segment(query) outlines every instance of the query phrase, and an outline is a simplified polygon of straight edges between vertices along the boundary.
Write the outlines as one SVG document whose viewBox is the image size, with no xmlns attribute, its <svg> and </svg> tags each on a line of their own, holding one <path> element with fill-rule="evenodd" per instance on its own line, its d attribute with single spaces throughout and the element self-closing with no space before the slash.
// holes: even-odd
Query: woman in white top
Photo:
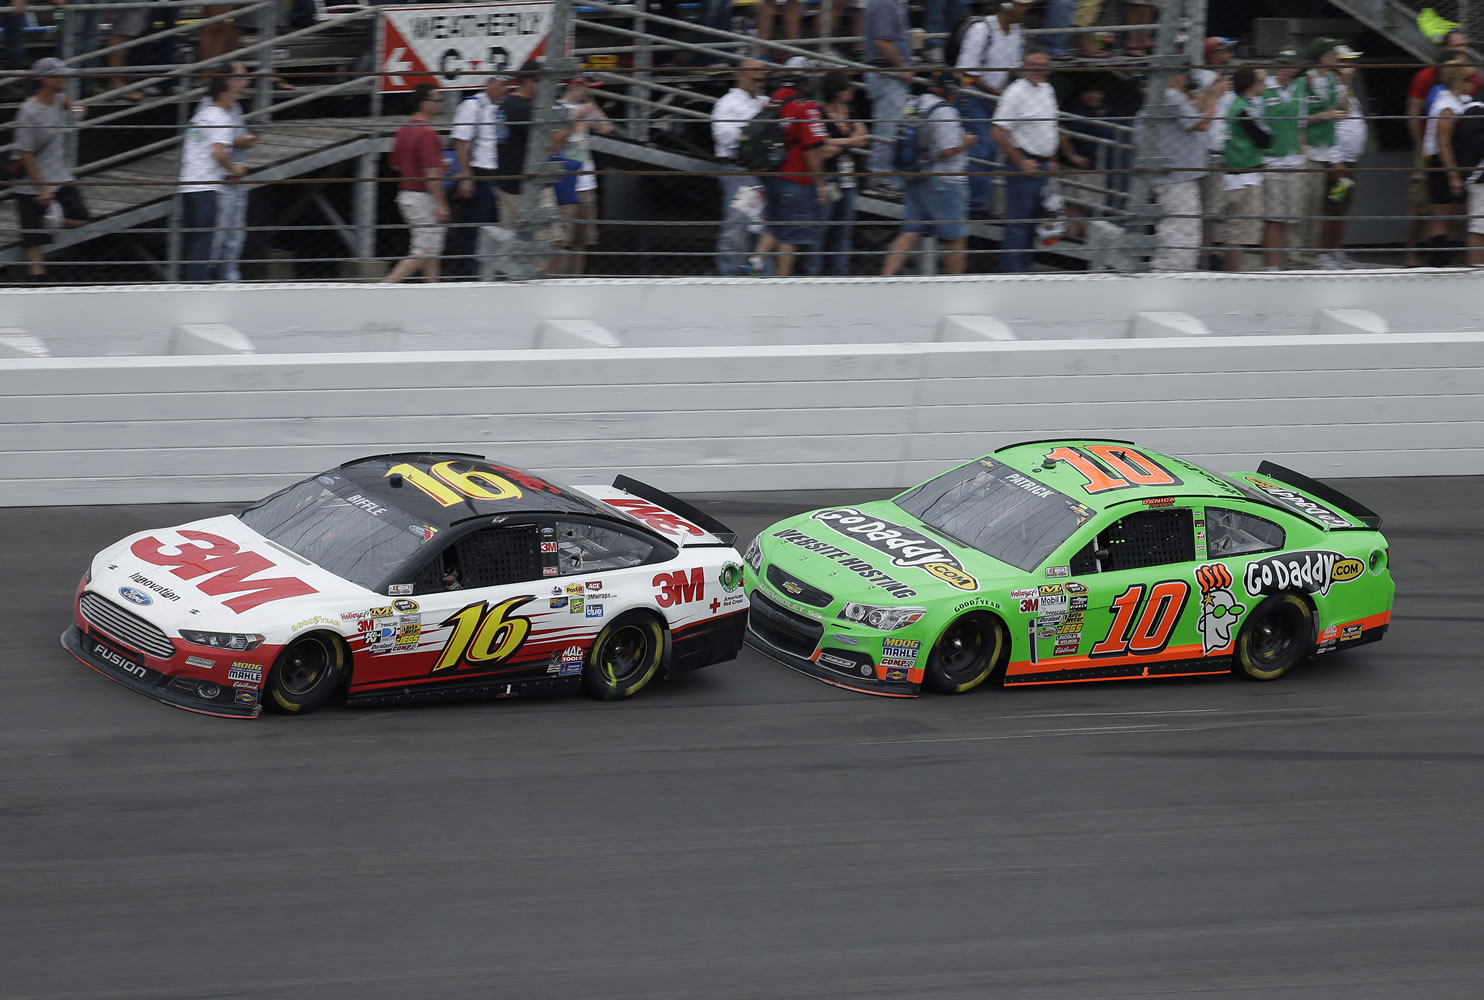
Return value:
<svg viewBox="0 0 1484 1000">
<path fill-rule="evenodd" d="M 1447 251 L 1456 239 L 1456 221 L 1466 210 L 1465 173 L 1455 161 L 1452 143 L 1456 117 L 1468 100 L 1463 96 L 1469 87 L 1470 66 L 1458 63 L 1443 65 L 1438 74 L 1442 89 L 1430 108 L 1423 141 L 1424 163 L 1433 216 L 1429 223 L 1428 240 L 1423 244 L 1432 248 L 1433 266 L 1449 263 Z"/>
</svg>

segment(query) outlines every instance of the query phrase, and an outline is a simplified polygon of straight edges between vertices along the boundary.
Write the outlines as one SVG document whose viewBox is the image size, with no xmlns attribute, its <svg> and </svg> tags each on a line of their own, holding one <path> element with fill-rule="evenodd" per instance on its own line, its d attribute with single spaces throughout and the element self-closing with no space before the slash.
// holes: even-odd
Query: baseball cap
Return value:
<svg viewBox="0 0 1484 1000">
<path fill-rule="evenodd" d="M 948 91 L 960 89 L 961 84 L 958 72 L 952 69 L 938 69 L 927 73 L 926 77 L 930 87 L 936 87 Z"/>
<path fill-rule="evenodd" d="M 1343 42 L 1339 39 L 1327 36 L 1322 36 L 1312 41 L 1307 48 L 1307 55 L 1310 61 L 1316 62 L 1328 52 L 1343 45 Z"/>
<path fill-rule="evenodd" d="M 590 74 L 582 73 L 571 78 L 569 83 L 582 84 L 591 87 L 601 87 L 603 82 Z"/>
<path fill-rule="evenodd" d="M 1207 57 L 1219 49 L 1230 48 L 1234 47 L 1238 43 L 1235 39 L 1217 36 L 1213 36 L 1206 39 L 1204 45 L 1204 52 Z"/>
<path fill-rule="evenodd" d="M 45 77 L 68 76 L 73 75 L 75 71 L 64 63 L 61 59 L 53 57 L 45 57 L 36 61 L 32 67 L 32 72 L 36 75 Z"/>
<path fill-rule="evenodd" d="M 1364 53 L 1351 49 L 1348 45 L 1342 44 L 1337 46 L 1335 50 L 1339 58 L 1344 59 L 1355 59 Z"/>
<path fill-rule="evenodd" d="M 1280 50 L 1275 57 L 1275 62 L 1287 65 L 1302 65 L 1305 61 L 1296 49 L 1290 47 Z"/>
</svg>

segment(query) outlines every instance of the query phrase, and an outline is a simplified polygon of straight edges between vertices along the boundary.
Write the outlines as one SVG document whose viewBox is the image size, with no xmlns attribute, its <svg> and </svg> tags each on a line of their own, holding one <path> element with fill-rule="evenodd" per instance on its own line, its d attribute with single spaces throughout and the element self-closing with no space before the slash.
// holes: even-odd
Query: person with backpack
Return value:
<svg viewBox="0 0 1484 1000">
<path fill-rule="evenodd" d="M 757 177 L 739 161 L 741 139 L 745 129 L 770 101 L 763 91 L 766 75 L 764 64 L 757 59 L 747 58 L 738 63 L 733 87 L 716 102 L 711 113 L 711 128 L 715 154 L 719 162 L 722 223 L 719 230 L 716 249 L 718 275 L 735 276 L 741 274 L 743 262 L 750 254 L 749 226 L 753 220 L 753 213 L 748 209 L 759 183 Z"/>
<path fill-rule="evenodd" d="M 957 100 L 962 119 L 978 140 L 969 155 L 993 164 L 998 162 L 991 140 L 990 127 L 997 101 L 1011 81 L 1010 67 L 1019 66 L 1024 58 L 1025 42 L 1022 27 L 1030 0 L 1001 0 L 996 13 L 984 17 L 972 16 L 962 21 L 947 45 L 950 63 L 966 75 L 967 81 Z M 989 207 L 990 179 L 980 164 L 969 179 L 969 209 L 972 217 L 984 217 Z"/>
<path fill-rule="evenodd" d="M 798 250 L 812 248 L 819 238 L 820 207 L 828 202 L 829 188 L 823 175 L 825 142 L 829 137 L 819 105 L 803 92 L 792 75 L 783 75 L 765 107 L 744 128 L 738 146 L 739 165 L 759 175 L 764 189 L 774 272 L 783 278 L 792 275 Z"/>
<path fill-rule="evenodd" d="M 973 132 L 964 129 L 953 99 L 959 89 L 957 72 L 945 69 L 932 73 L 926 85 L 913 88 L 919 92 L 906 108 L 904 120 L 897 136 L 896 159 L 899 171 L 914 172 L 905 183 L 904 221 L 900 231 L 889 246 L 881 273 L 883 277 L 897 274 L 923 233 L 929 233 L 942 242 L 943 270 L 945 274 L 963 274 L 967 232 L 967 186 L 964 175 L 968 165 L 966 153 L 977 140 Z"/>
</svg>

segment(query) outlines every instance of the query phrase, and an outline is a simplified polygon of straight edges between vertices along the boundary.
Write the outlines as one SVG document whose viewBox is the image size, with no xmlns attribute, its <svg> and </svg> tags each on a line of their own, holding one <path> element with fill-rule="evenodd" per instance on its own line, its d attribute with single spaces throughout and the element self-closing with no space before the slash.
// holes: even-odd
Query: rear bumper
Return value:
<svg viewBox="0 0 1484 1000">
<path fill-rule="evenodd" d="M 197 693 L 198 686 L 203 682 L 195 679 L 171 676 L 154 670 L 140 662 L 142 658 L 100 636 L 84 633 L 75 623 L 61 635 L 61 645 L 76 658 L 95 671 L 123 686 L 167 705 L 210 716 L 226 718 L 254 718 L 262 711 L 255 691 L 251 692 L 253 704 L 235 704 L 236 692 L 231 686 L 217 685 L 222 700 L 207 699 Z"/>
<path fill-rule="evenodd" d="M 666 669 L 666 676 L 672 676 L 735 659 L 742 646 L 747 619 L 747 607 L 711 619 L 677 627 L 672 632 L 670 657 Z"/>
</svg>

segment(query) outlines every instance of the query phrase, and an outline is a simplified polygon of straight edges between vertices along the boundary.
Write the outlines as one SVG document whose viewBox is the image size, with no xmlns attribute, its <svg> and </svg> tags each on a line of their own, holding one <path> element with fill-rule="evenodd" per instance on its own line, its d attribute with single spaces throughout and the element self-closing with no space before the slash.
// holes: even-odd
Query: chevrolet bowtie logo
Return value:
<svg viewBox="0 0 1484 1000">
<path fill-rule="evenodd" d="M 788 581 L 783 584 L 783 588 L 790 593 L 796 595 L 802 593 L 802 586 L 796 582 Z"/>
</svg>

